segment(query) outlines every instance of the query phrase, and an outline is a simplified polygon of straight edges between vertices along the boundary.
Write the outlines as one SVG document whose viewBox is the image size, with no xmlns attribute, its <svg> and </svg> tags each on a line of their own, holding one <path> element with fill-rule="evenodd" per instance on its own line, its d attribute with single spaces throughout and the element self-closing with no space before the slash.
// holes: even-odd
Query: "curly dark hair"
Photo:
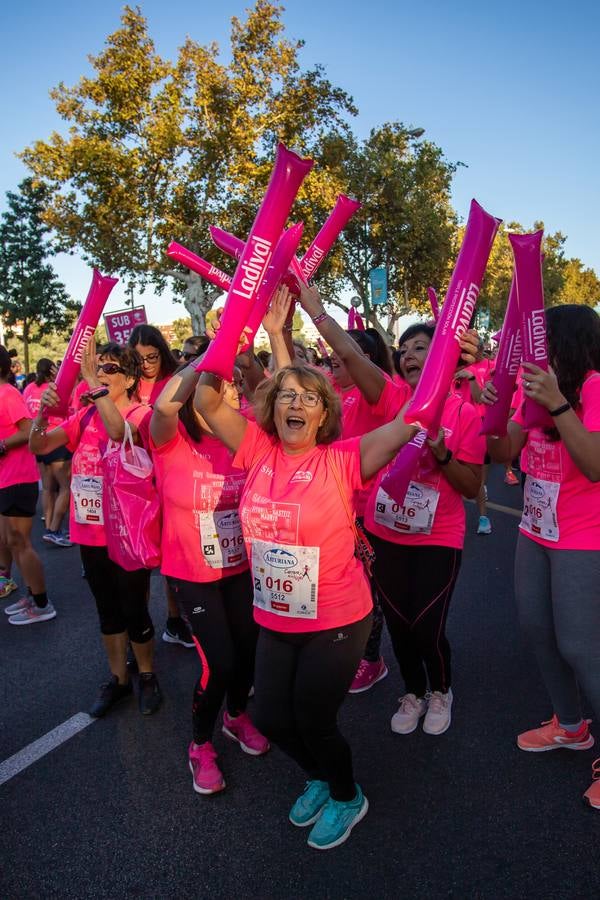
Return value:
<svg viewBox="0 0 600 900">
<path fill-rule="evenodd" d="M 12 359 L 8 351 L 4 346 L 0 345 L 0 377 L 8 383 L 14 386 L 15 384 L 15 379 L 11 369 Z"/>
<path fill-rule="evenodd" d="M 134 379 L 133 385 L 127 389 L 127 394 L 130 399 L 135 393 L 141 374 L 141 363 L 139 355 L 136 351 L 129 346 L 124 346 L 114 342 L 109 342 L 98 348 L 98 354 L 100 361 L 113 361 L 119 365 L 124 371 L 125 375 Z"/>
<path fill-rule="evenodd" d="M 392 369 L 390 349 L 382 337 L 376 329 L 369 327 L 364 330 L 354 329 L 349 329 L 347 332 L 374 364 L 391 377 Z"/>
<path fill-rule="evenodd" d="M 338 396 L 333 389 L 329 380 L 315 367 L 304 365 L 294 365 L 281 368 L 272 377 L 262 381 L 256 390 L 254 399 L 256 419 L 261 428 L 270 434 L 277 434 L 274 422 L 274 411 L 277 394 L 285 377 L 289 374 L 294 375 L 305 389 L 319 393 L 327 415 L 325 421 L 318 430 L 316 438 L 317 444 L 328 444 L 338 439 L 341 435 L 342 423 L 341 405 Z"/>
</svg>

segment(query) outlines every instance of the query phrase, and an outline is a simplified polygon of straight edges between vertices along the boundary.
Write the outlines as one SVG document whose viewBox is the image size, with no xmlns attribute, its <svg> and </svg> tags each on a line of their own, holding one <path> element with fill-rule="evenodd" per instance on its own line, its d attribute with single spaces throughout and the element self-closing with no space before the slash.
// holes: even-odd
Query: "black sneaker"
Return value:
<svg viewBox="0 0 600 900">
<path fill-rule="evenodd" d="M 128 672 L 132 674 L 137 674 L 139 670 L 137 660 L 133 651 L 131 644 L 128 644 L 127 651 L 126 667 Z"/>
<path fill-rule="evenodd" d="M 150 715 L 156 712 L 162 701 L 162 694 L 155 673 L 141 673 L 139 677 L 138 688 L 138 694 L 139 708 L 142 715 Z"/>
<path fill-rule="evenodd" d="M 168 619 L 162 637 L 163 641 L 168 643 L 179 644 L 187 648 L 194 648 L 194 642 L 189 628 L 182 617 Z"/>
<path fill-rule="evenodd" d="M 104 716 L 109 709 L 122 699 L 132 694 L 133 690 L 131 681 L 124 685 L 119 684 L 117 676 L 113 675 L 109 682 L 102 684 L 99 695 L 89 712 L 90 716 L 96 718 Z"/>
</svg>

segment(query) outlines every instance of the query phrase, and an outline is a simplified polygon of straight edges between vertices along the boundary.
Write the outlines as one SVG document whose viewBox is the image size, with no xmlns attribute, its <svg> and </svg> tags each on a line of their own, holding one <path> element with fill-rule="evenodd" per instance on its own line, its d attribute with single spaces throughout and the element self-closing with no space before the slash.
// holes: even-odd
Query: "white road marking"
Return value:
<svg viewBox="0 0 600 900">
<path fill-rule="evenodd" d="M 511 515 L 520 519 L 522 516 L 522 510 L 509 507 L 498 504 L 488 501 L 486 501 L 487 508 L 491 509 Z M 476 502 L 476 500 L 470 499 L 466 501 L 474 505 Z"/>
<path fill-rule="evenodd" d="M 40 738 L 28 745 L 0 764 L 0 786 L 87 727 L 96 720 L 86 713 L 80 712 L 70 718 Z"/>
</svg>

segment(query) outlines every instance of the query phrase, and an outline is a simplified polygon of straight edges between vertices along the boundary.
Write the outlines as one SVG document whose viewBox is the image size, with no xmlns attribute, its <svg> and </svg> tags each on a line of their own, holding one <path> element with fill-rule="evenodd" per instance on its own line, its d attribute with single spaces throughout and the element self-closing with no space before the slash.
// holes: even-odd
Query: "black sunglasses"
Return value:
<svg viewBox="0 0 600 900">
<path fill-rule="evenodd" d="M 193 359 L 196 359 L 199 355 L 198 351 L 193 353 L 187 352 L 182 352 L 181 357 L 187 362 L 188 362 Z"/>
<path fill-rule="evenodd" d="M 124 369 L 119 366 L 115 363 L 105 363 L 97 365 L 97 372 L 100 373 L 101 372 L 108 375 L 114 375 L 118 373 L 122 374 L 126 374 Z"/>
</svg>

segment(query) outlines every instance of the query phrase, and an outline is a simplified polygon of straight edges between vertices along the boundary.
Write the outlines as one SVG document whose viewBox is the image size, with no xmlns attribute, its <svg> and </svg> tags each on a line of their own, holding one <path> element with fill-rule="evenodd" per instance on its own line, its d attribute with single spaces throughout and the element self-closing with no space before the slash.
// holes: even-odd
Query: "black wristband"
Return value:
<svg viewBox="0 0 600 900">
<path fill-rule="evenodd" d="M 88 396 L 93 403 L 97 402 L 95 401 L 103 397 L 108 396 L 110 390 L 106 387 L 101 387 L 90 390 L 88 393 Z"/>
<path fill-rule="evenodd" d="M 441 460 L 437 460 L 438 464 L 441 466 L 446 466 L 451 460 L 453 456 L 451 449 L 447 449 L 446 456 Z"/>
<path fill-rule="evenodd" d="M 550 416 L 555 417 L 559 416 L 565 412 L 572 408 L 570 403 L 566 401 L 566 403 L 557 408 L 553 410 L 549 410 Z"/>
</svg>

